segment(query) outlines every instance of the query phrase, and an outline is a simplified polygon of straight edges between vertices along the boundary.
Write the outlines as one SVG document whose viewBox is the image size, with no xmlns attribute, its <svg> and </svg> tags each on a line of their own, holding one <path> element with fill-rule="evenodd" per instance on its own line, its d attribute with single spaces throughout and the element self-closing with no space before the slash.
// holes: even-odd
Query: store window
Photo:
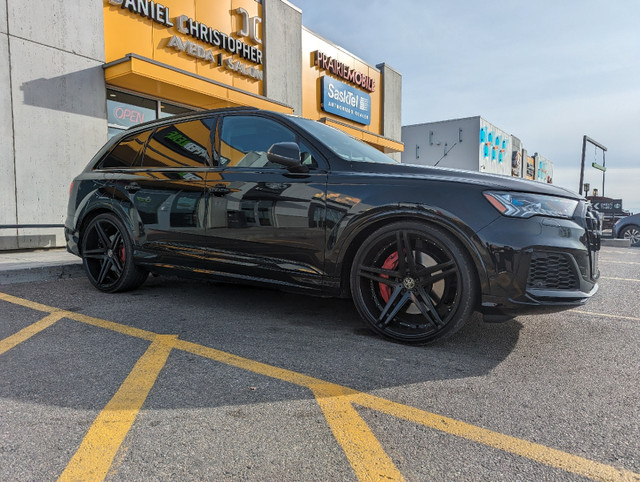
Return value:
<svg viewBox="0 0 640 482">
<path fill-rule="evenodd" d="M 188 113 L 194 110 L 190 109 L 176 105 L 164 102 L 160 102 L 160 118 L 164 118 L 169 117 L 180 114 Z"/>
<path fill-rule="evenodd" d="M 161 118 L 169 117 L 175 115 L 190 112 L 193 110 L 181 106 L 168 103 L 163 101 L 140 96 L 111 89 L 107 89 L 108 134 L 109 138 L 130 127 L 141 123 Z"/>
</svg>

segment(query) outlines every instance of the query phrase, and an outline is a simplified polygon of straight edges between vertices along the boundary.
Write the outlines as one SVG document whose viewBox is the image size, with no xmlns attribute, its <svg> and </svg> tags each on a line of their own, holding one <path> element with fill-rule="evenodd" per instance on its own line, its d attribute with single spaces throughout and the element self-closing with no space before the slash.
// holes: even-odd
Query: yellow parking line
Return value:
<svg viewBox="0 0 640 482">
<path fill-rule="evenodd" d="M 640 474 L 593 461 L 555 449 L 472 425 L 453 419 L 366 394 L 361 393 L 351 398 L 355 403 L 386 414 L 492 447 L 570 472 L 595 479 L 611 481 L 616 480 L 640 480 Z"/>
<path fill-rule="evenodd" d="M 55 312 L 46 316 L 40 320 L 28 326 L 14 334 L 0 341 L 0 355 L 11 349 L 52 325 L 65 316 L 65 312 Z"/>
<path fill-rule="evenodd" d="M 344 390 L 332 384 L 327 383 L 310 387 L 336 439 L 341 446 L 359 480 L 364 481 L 384 480 L 395 481 L 404 481 L 404 478 L 385 451 L 367 424 L 358 414 Z"/>
<path fill-rule="evenodd" d="M 622 261 L 599 258 L 599 263 L 608 263 L 619 264 L 636 265 L 640 265 L 640 262 Z"/>
<path fill-rule="evenodd" d="M 190 342 L 177 340 L 173 348 L 181 350 L 262 375 L 285 381 L 314 390 L 321 386 L 325 393 L 337 394 L 359 405 L 439 430 L 445 433 L 461 437 L 567 471 L 603 480 L 633 480 L 640 481 L 640 474 L 606 465 L 551 448 L 506 435 L 412 407 L 400 404 L 371 395 L 295 372 L 265 364 Z M 340 439 L 336 436 L 346 454 L 356 449 L 345 448 Z M 324 411 L 327 406 L 320 406 Z"/>
<path fill-rule="evenodd" d="M 84 438 L 79 448 L 61 475 L 58 481 L 97 480 L 104 480 L 116 454 L 155 382 L 171 351 L 173 342 L 178 337 L 173 335 L 157 335 L 145 353 L 138 361 L 117 392 L 97 417 Z"/>
<path fill-rule="evenodd" d="M 595 316 L 600 316 L 610 318 L 621 319 L 635 321 L 640 321 L 640 317 L 634 317 L 608 314 L 596 312 L 592 312 L 574 309 L 569 311 L 569 313 L 574 313 L 585 314 Z"/>
<path fill-rule="evenodd" d="M 158 335 L 155 333 L 150 331 L 144 330 L 114 322 L 108 321 L 81 314 L 72 312 L 67 312 L 66 317 L 79 322 L 116 332 L 126 335 L 150 341 L 154 341 Z"/>
<path fill-rule="evenodd" d="M 39 311 L 51 313 L 60 311 L 64 311 L 57 308 L 52 307 L 14 296 L 0 292 L 0 300 L 2 300 Z"/>
<path fill-rule="evenodd" d="M 412 407 L 404 405 L 289 370 L 269 365 L 191 342 L 180 340 L 175 336 L 159 335 L 112 322 L 70 312 L 59 312 L 66 317 L 95 326 L 146 339 L 152 336 L 154 341 L 147 353 L 155 346 L 155 351 L 162 351 L 159 344 L 166 350 L 166 356 L 155 355 L 157 360 L 153 365 L 151 376 L 137 375 L 149 387 L 136 408 L 129 408 L 130 422 L 125 431 L 122 426 L 118 432 L 120 441 L 110 449 L 114 454 L 108 459 L 110 464 L 133 420 L 172 348 L 187 352 L 262 375 L 311 389 L 324 413 L 332 407 L 342 411 L 341 415 L 329 414 L 332 418 L 329 422 L 334 433 L 338 430 L 340 438 L 335 435 L 348 457 L 357 457 L 356 453 L 367 451 L 362 447 L 363 441 L 370 443 L 368 428 L 349 404 L 353 403 L 456 436 L 461 437 L 573 473 L 602 480 L 631 480 L 640 481 L 640 474 L 600 463 L 555 449 L 523 440 Z M 91 450 L 102 450 L 97 444 L 111 420 L 105 415 L 96 429 L 97 418 L 85 440 L 91 435 L 91 443 L 80 456 L 76 453 L 72 462 L 87 470 L 91 469 L 86 464 L 92 465 L 97 463 Z M 59 310 L 0 293 L 0 299 L 25 306 L 36 305 L 42 311 L 55 312 Z M 81 471 L 69 473 L 71 462 L 62 476 L 79 479 L 87 478 L 89 474 Z M 572 310 L 572 312 L 640 321 L 636 318 Z M 391 474 L 395 468 L 387 455 L 381 467 Z M 138 382 L 128 384 L 129 376 L 121 389 L 127 384 L 125 393 L 133 392 Z M 342 427 L 348 421 L 353 422 L 357 428 L 352 432 Z M 376 439 L 376 446 L 368 454 L 378 454 L 382 449 Z M 359 479 L 364 480 L 376 474 L 356 473 Z M 105 474 L 109 467 L 103 465 L 100 472 Z M 142 357 L 132 373 L 140 371 L 138 366 L 142 361 Z M 355 444 L 349 438 L 358 436 Z M 97 459 L 106 460 L 106 456 L 102 455 Z"/>
<path fill-rule="evenodd" d="M 615 280 L 622 281 L 636 282 L 640 282 L 640 279 L 619 278 L 617 277 L 605 277 L 601 276 L 599 279 Z"/>
</svg>

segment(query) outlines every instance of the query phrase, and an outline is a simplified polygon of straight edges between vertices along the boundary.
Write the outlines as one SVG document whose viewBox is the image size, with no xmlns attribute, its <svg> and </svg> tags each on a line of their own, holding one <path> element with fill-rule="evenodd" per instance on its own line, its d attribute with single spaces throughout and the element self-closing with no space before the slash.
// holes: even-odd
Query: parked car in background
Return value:
<svg viewBox="0 0 640 482">
<path fill-rule="evenodd" d="M 614 238 L 622 238 L 631 240 L 631 246 L 640 246 L 640 212 L 620 219 L 613 225 L 612 232 Z"/>
<path fill-rule="evenodd" d="M 547 184 L 476 172 L 400 164 L 374 148 L 318 121 L 247 108 L 206 111 L 138 125 L 109 140 L 72 184 L 65 230 L 68 250 L 82 258 L 89 281 L 102 292 L 133 290 L 144 282 L 149 272 L 189 275 L 238 283 L 274 286 L 284 290 L 324 296 L 351 297 L 361 317 L 374 332 L 399 342 L 425 344 L 455 333 L 476 310 L 494 322 L 521 314 L 564 310 L 584 304 L 597 290 L 600 223 L 589 202 L 575 193 Z M 211 299 L 213 318 L 216 301 Z"/>
</svg>

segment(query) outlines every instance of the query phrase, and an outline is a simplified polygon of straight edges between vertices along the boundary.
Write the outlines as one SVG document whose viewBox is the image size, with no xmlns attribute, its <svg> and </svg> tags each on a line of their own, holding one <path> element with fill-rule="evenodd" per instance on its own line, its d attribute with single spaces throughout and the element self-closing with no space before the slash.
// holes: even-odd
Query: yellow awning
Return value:
<svg viewBox="0 0 640 482">
<path fill-rule="evenodd" d="M 367 143 L 379 149 L 385 153 L 404 152 L 404 144 L 402 143 L 383 136 L 377 135 L 359 128 L 340 122 L 330 118 L 324 117 L 319 121 L 339 129 L 354 137 Z"/>
<path fill-rule="evenodd" d="M 287 105 L 270 100 L 265 97 L 254 94 L 195 75 L 156 61 L 133 54 L 130 54 L 123 58 L 103 65 L 106 83 L 111 86 L 115 86 L 176 102 L 206 109 L 241 106 L 248 106 L 286 113 L 292 113 L 293 109 Z"/>
</svg>

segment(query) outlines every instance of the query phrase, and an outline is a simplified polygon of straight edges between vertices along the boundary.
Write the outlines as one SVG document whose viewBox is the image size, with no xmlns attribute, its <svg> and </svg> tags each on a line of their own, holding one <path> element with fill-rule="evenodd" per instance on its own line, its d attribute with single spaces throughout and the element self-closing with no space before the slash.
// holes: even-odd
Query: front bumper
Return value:
<svg viewBox="0 0 640 482">
<path fill-rule="evenodd" d="M 79 250 L 79 237 L 78 232 L 71 229 L 66 225 L 64 231 L 65 231 L 66 247 L 67 251 L 77 256 L 81 256 Z"/>
<path fill-rule="evenodd" d="M 574 219 L 560 219 L 537 216 L 527 219 L 518 219 L 502 217 L 478 233 L 486 255 L 485 265 L 489 274 L 489 282 L 483 289 L 480 309 L 484 314 L 498 316 L 503 315 L 512 316 L 565 310 L 582 305 L 597 292 L 599 272 L 598 265 L 598 254 L 600 247 L 601 232 L 599 219 L 592 214 L 588 205 L 580 204 Z"/>
</svg>

